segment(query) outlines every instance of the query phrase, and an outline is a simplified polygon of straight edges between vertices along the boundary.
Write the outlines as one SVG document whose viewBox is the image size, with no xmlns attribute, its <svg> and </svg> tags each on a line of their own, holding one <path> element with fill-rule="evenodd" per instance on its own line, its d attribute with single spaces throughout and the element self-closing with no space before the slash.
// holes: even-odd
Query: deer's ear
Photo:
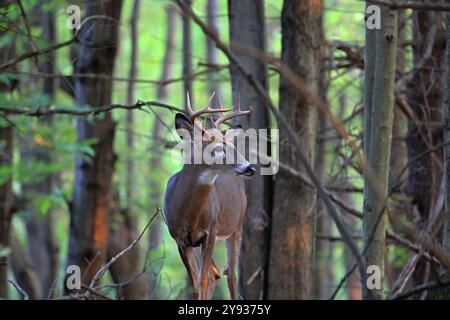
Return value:
<svg viewBox="0 0 450 320">
<path fill-rule="evenodd" d="M 176 130 L 181 130 L 181 129 L 189 131 L 192 135 L 194 128 L 194 126 L 191 120 L 187 118 L 184 114 L 180 113 L 177 113 L 175 117 L 175 126 Z"/>
</svg>

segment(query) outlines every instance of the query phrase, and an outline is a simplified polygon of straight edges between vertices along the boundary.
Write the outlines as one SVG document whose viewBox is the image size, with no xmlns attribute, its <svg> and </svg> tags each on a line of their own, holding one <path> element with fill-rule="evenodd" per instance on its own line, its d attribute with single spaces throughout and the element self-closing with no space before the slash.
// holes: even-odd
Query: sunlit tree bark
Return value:
<svg viewBox="0 0 450 320">
<path fill-rule="evenodd" d="M 373 171 L 378 185 L 383 195 L 387 196 L 393 120 L 394 104 L 394 88 L 397 44 L 397 12 L 381 7 L 381 29 L 376 31 L 376 49 L 372 104 L 370 113 L 364 115 L 370 117 L 370 136 L 368 148 L 368 161 Z M 363 299 L 381 299 L 383 295 L 385 244 L 385 225 L 384 221 L 385 199 L 374 190 L 371 184 L 366 189 L 364 204 L 363 250 L 366 260 L 366 267 L 375 266 L 379 268 L 381 279 L 374 288 L 368 288 L 367 283 L 362 283 Z"/>
<path fill-rule="evenodd" d="M 313 295 L 313 271 L 312 266 L 313 250 L 313 224 L 316 199 L 314 190 L 286 172 L 280 171 L 276 178 L 270 245 L 268 299 L 311 299 Z M 323 9 L 322 1 L 310 0 L 284 1 L 282 16 L 282 61 L 296 73 L 312 93 L 317 95 L 320 87 L 321 49 L 322 44 L 321 29 L 321 17 Z M 280 83 L 280 111 L 284 113 L 293 129 L 298 132 L 304 152 L 312 165 L 314 161 L 317 119 L 317 109 L 313 106 L 285 79 L 281 76 Z M 286 141 L 280 144 L 280 160 L 300 171 L 305 170 L 299 166 L 292 146 L 288 144 L 284 127 L 280 127 L 280 141 Z"/>
</svg>

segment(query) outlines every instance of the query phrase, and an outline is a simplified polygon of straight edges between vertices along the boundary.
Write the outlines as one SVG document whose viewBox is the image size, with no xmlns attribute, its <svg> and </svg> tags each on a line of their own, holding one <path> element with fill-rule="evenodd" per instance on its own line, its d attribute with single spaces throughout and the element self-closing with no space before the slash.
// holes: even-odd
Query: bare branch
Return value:
<svg viewBox="0 0 450 320">
<path fill-rule="evenodd" d="M 0 107 L 0 114 L 7 115 L 24 115 L 28 116 L 37 117 L 57 115 L 61 115 L 84 116 L 96 115 L 107 112 L 117 109 L 129 110 L 138 109 L 143 109 L 143 107 L 158 107 L 166 109 L 177 112 L 185 113 L 185 111 L 173 106 L 163 103 L 155 101 L 138 101 L 136 104 L 132 105 L 115 104 L 107 106 L 96 107 L 91 109 L 84 109 L 76 110 L 78 109 L 48 108 L 40 108 L 40 107 L 33 109 L 22 108 Z"/>
<path fill-rule="evenodd" d="M 14 288 L 18 291 L 22 298 L 22 300 L 29 300 L 29 296 L 24 289 L 22 289 L 18 283 L 16 281 L 12 280 L 8 280 L 9 283 L 14 286 Z"/>
<path fill-rule="evenodd" d="M 450 282 L 433 282 L 431 283 L 425 284 L 415 287 L 409 291 L 405 293 L 392 297 L 391 300 L 401 300 L 406 299 L 418 293 L 420 293 L 428 290 L 432 290 L 440 288 L 448 287 L 450 286 Z"/>
<path fill-rule="evenodd" d="M 61 43 L 42 49 L 33 50 L 29 52 L 23 54 L 16 58 L 12 59 L 5 63 L 1 65 L 0 66 L 0 70 L 5 69 L 14 65 L 26 59 L 46 54 L 64 47 L 76 42 L 79 39 L 76 37 L 71 38 L 71 39 Z"/>
<path fill-rule="evenodd" d="M 161 213 L 161 209 L 157 208 L 157 211 L 149 221 L 137 239 L 136 239 L 126 248 L 117 254 L 113 257 L 104 265 L 99 269 L 91 280 L 90 285 L 89 283 L 88 289 L 93 289 L 97 280 L 99 280 L 112 264 L 116 262 L 121 257 L 132 249 L 140 240 L 143 236 L 146 231 L 157 215 Z"/>
<path fill-rule="evenodd" d="M 371 0 L 370 2 L 374 4 L 383 5 L 387 6 L 391 9 L 410 9 L 424 11 L 450 11 L 450 4 L 441 3 L 421 2 L 400 2 L 396 0 Z"/>
</svg>

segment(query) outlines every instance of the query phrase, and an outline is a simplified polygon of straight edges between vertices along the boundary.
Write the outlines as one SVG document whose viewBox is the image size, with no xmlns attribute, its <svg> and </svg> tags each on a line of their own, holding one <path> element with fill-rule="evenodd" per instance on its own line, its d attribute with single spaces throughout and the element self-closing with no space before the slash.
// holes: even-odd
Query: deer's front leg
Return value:
<svg viewBox="0 0 450 320">
<path fill-rule="evenodd" d="M 193 290 L 193 300 L 197 300 L 199 296 L 198 292 L 197 281 L 197 267 L 195 263 L 195 258 L 193 250 L 193 248 L 191 247 L 178 246 L 179 253 L 182 260 L 186 268 L 188 274 L 189 282 Z"/>
<path fill-rule="evenodd" d="M 212 261 L 215 243 L 216 237 L 215 233 L 210 233 L 205 240 L 202 245 L 202 265 L 201 269 L 200 288 L 200 300 L 207 300 L 208 284 L 208 278 L 209 274 L 212 269 Z"/>
<path fill-rule="evenodd" d="M 227 252 L 228 264 L 224 272 L 227 277 L 228 288 L 230 293 L 230 297 L 233 301 L 237 299 L 236 276 L 236 272 L 235 270 L 239 255 L 241 238 L 241 232 L 236 232 L 231 235 L 226 241 Z"/>
</svg>

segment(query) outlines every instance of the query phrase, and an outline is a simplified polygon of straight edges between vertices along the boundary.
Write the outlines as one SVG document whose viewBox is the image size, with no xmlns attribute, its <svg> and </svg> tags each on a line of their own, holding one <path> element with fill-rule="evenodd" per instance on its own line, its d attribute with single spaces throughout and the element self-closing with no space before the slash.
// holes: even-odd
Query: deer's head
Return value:
<svg viewBox="0 0 450 320">
<path fill-rule="evenodd" d="M 190 153 L 187 158 L 189 162 L 211 172 L 224 173 L 233 173 L 248 176 L 253 176 L 256 171 L 255 165 L 250 163 L 238 150 L 236 146 L 236 141 L 241 135 L 243 131 L 239 125 L 231 127 L 223 131 L 220 130 L 220 125 L 226 121 L 241 116 L 249 115 L 253 109 L 246 111 L 241 111 L 239 101 L 234 108 L 223 108 L 221 104 L 219 109 L 213 109 L 210 105 L 214 94 L 209 99 L 206 107 L 197 111 L 193 111 L 188 94 L 187 99 L 187 116 L 178 112 L 175 117 L 175 125 L 177 132 L 181 132 L 185 133 L 179 135 L 190 141 Z M 209 115 L 210 128 L 205 127 L 201 120 L 201 116 Z M 214 120 L 210 117 L 214 114 L 220 116 Z"/>
</svg>

